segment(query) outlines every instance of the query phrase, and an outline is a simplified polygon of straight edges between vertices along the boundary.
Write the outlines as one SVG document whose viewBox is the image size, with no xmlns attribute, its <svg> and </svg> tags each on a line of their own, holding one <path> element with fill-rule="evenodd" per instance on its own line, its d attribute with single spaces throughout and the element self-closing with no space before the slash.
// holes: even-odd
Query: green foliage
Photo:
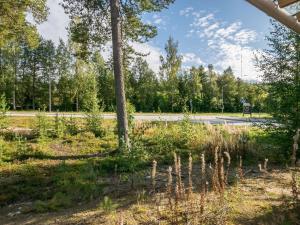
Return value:
<svg viewBox="0 0 300 225">
<path fill-rule="evenodd" d="M 7 104 L 6 99 L 4 95 L 1 95 L 0 98 L 0 129 L 3 129 L 7 127 L 8 123 L 7 119 L 7 115 L 6 114 L 9 109 L 8 105 Z"/>
<path fill-rule="evenodd" d="M 0 39 L 0 47 L 12 41 L 18 41 L 25 40 L 32 45 L 36 45 L 38 34 L 35 26 L 26 19 L 27 13 L 30 12 L 35 22 L 38 23 L 45 21 L 47 17 L 48 11 L 46 4 L 46 0 L 25 0 L 21 1 L 17 0 L 13 0 L 9 1 L 5 1 L 0 4 L 0 13 L 1 11 L 0 18 L 1 22 Z M 14 18 L 14 23 L 11 22 L 12 18 Z"/>
<path fill-rule="evenodd" d="M 42 213 L 50 211 L 54 211 L 58 210 L 62 208 L 68 207 L 72 204 L 71 203 L 70 197 L 60 192 L 58 192 L 49 200 L 48 201 L 44 201 L 38 200 L 34 202 L 33 210 L 39 213 Z"/>
<path fill-rule="evenodd" d="M 10 148 L 10 147 L 7 142 L 6 142 L 2 136 L 0 136 L 0 163 L 4 161 L 8 161 L 6 160 L 10 159 L 10 154 L 9 154 L 11 149 Z"/>
<path fill-rule="evenodd" d="M 174 107 L 178 107 L 179 103 L 174 100 L 178 99 L 178 74 L 181 67 L 182 61 L 182 56 L 178 54 L 178 42 L 175 42 L 173 38 L 171 37 L 170 37 L 167 42 L 166 46 L 165 47 L 166 55 L 166 59 L 163 58 L 163 56 L 160 56 L 161 63 L 160 74 L 163 84 L 163 90 L 165 93 L 167 99 L 168 107 L 171 108 L 172 113 L 174 111 Z"/>
<path fill-rule="evenodd" d="M 52 98 L 52 108 L 62 111 L 72 111 L 76 110 L 88 112 L 96 105 L 101 105 L 104 111 L 115 111 L 116 105 L 113 71 L 111 61 L 105 61 L 98 51 L 91 52 L 91 57 L 85 60 L 73 56 L 78 50 L 80 46 L 74 42 L 65 43 L 61 40 L 57 47 L 50 41 L 40 38 L 38 46 L 34 49 L 25 43 L 13 43 L 2 48 L 0 56 L 3 65 L 2 69 L 3 79 L 0 79 L 0 91 L 9 99 L 15 99 L 17 108 L 30 109 L 37 109 L 49 104 L 49 94 Z M 268 96 L 269 88 L 264 83 L 254 84 L 236 78 L 230 67 L 219 75 L 210 64 L 209 69 L 202 66 L 192 68 L 188 70 L 182 70 L 181 65 L 182 56 L 178 52 L 178 43 L 171 38 L 166 45 L 167 55 L 162 61 L 160 72 L 156 74 L 149 66 L 145 59 L 140 56 L 134 59 L 126 53 L 124 69 L 125 73 L 125 87 L 127 99 L 135 108 L 137 112 L 181 112 L 186 109 L 192 112 L 220 112 L 223 98 L 225 112 L 242 112 L 242 106 L 240 99 L 244 99 L 253 105 L 253 112 L 266 112 L 268 101 L 273 100 Z M 17 90 L 13 96 L 14 90 Z"/>
<path fill-rule="evenodd" d="M 104 211 L 108 213 L 114 211 L 116 209 L 117 205 L 118 204 L 114 204 L 112 200 L 107 196 L 104 196 L 104 197 L 103 201 L 99 204 L 99 208 L 100 206 Z"/>
<path fill-rule="evenodd" d="M 75 118 L 71 116 L 69 119 L 67 119 L 65 124 L 66 128 L 66 132 L 71 135 L 75 135 L 79 133 L 80 131 L 79 125 L 78 124 Z"/>
<path fill-rule="evenodd" d="M 60 116 L 57 112 L 55 119 L 55 125 L 54 123 L 55 129 L 55 136 L 59 138 L 63 138 L 65 136 L 67 128 L 66 127 L 66 119 L 62 116 Z"/>
<path fill-rule="evenodd" d="M 91 112 L 87 114 L 86 119 L 86 127 L 87 131 L 89 131 L 93 133 L 96 137 L 103 137 L 105 135 L 105 131 L 103 127 L 102 126 L 103 119 L 102 118 L 100 111 L 94 111 L 96 112 Z"/>
<path fill-rule="evenodd" d="M 128 120 L 128 124 L 130 131 L 134 126 L 134 113 L 136 112 L 135 110 L 135 106 L 128 101 L 126 104 L 127 114 Z"/>
<path fill-rule="evenodd" d="M 20 160 L 25 159 L 23 158 L 27 158 L 25 157 L 30 154 L 30 151 L 27 145 L 26 138 L 22 138 L 21 136 L 17 136 L 16 139 L 15 150 L 16 148 L 15 157 L 16 158 Z"/>
<path fill-rule="evenodd" d="M 35 129 L 39 139 L 39 141 L 43 142 L 44 141 L 50 136 L 51 123 L 49 119 L 46 115 L 45 110 L 39 110 L 39 111 L 36 115 L 36 127 Z"/>
<path fill-rule="evenodd" d="M 295 33 L 279 23 L 273 22 L 273 29 L 267 38 L 270 48 L 264 51 L 258 62 L 259 67 L 263 73 L 263 78 L 269 87 L 268 108 L 269 111 L 279 123 L 283 124 L 285 126 L 279 126 L 278 129 L 283 129 L 288 131 L 290 136 L 294 134 L 296 130 L 300 127 L 300 65 L 299 63 L 300 59 L 300 34 Z"/>
<path fill-rule="evenodd" d="M 104 46 L 111 38 L 111 32 L 110 1 L 94 1 L 86 0 L 82 1 L 64 0 L 62 4 L 66 13 L 70 15 L 73 20 L 71 21 L 70 28 L 72 41 L 80 44 L 80 50 L 77 55 L 82 58 L 87 58 L 89 52 L 92 46 Z M 131 41 L 136 42 L 144 42 L 156 35 L 156 27 L 143 22 L 141 16 L 143 12 L 159 11 L 165 8 L 169 5 L 174 2 L 174 0 L 144 1 L 135 0 L 128 2 L 122 2 L 120 12 L 123 20 L 122 27 L 125 45 L 128 47 L 125 49 L 132 53 L 133 49 L 129 47 L 127 42 Z M 102 21 L 100 25 L 98 21 Z"/>
</svg>

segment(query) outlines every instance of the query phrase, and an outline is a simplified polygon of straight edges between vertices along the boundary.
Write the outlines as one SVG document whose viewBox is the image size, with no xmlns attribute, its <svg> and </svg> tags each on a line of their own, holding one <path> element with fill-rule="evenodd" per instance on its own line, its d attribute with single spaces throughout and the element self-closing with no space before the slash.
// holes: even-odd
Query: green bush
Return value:
<svg viewBox="0 0 300 225">
<path fill-rule="evenodd" d="M 10 147 L 6 141 L 5 141 L 3 137 L 0 136 L 0 163 L 4 161 L 6 161 L 10 159 L 11 157 L 9 153 L 11 151 Z"/>
<path fill-rule="evenodd" d="M 101 115 L 100 111 L 96 110 L 98 111 L 93 111 L 86 114 L 86 130 L 91 132 L 95 134 L 96 137 L 103 137 L 105 134 L 105 130 L 102 125 L 103 120 Z"/>
<path fill-rule="evenodd" d="M 6 99 L 4 95 L 1 95 L 0 98 L 0 129 L 4 129 L 7 128 L 8 124 L 7 116 L 6 114 L 9 109 L 8 105 L 7 104 Z"/>
<path fill-rule="evenodd" d="M 65 124 L 66 128 L 66 133 L 67 133 L 71 135 L 77 135 L 80 131 L 80 129 L 77 122 L 76 123 L 76 119 L 74 117 L 70 117 L 66 122 Z"/>
<path fill-rule="evenodd" d="M 46 139 L 50 136 L 51 127 L 51 123 L 49 119 L 46 115 L 45 110 L 39 110 L 39 111 L 36 115 L 36 129 L 35 129 L 38 136 L 39 141 L 43 142 Z"/>
<path fill-rule="evenodd" d="M 109 213 L 107 212 L 111 212 L 113 211 L 117 208 L 117 204 L 114 204 L 112 200 L 107 196 L 105 196 L 103 200 L 100 204 L 99 206 L 106 212 Z"/>
<path fill-rule="evenodd" d="M 63 116 L 59 116 L 57 112 L 55 119 L 55 136 L 59 138 L 63 138 L 65 136 L 67 128 L 66 129 L 66 125 L 65 118 Z"/>
</svg>

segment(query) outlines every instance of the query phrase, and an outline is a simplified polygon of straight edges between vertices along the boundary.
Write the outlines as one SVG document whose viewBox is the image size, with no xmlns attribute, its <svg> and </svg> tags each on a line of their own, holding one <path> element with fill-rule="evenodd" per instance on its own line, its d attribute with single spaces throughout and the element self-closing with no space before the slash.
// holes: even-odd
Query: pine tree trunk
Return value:
<svg viewBox="0 0 300 225">
<path fill-rule="evenodd" d="M 79 112 L 79 95 L 77 91 L 76 96 L 76 112 Z"/>
<path fill-rule="evenodd" d="M 14 60 L 15 65 L 14 66 L 14 76 L 13 91 L 13 110 L 16 110 L 16 90 L 17 76 L 17 72 L 18 68 L 17 67 L 17 63 L 16 54 L 14 54 L 15 59 Z"/>
<path fill-rule="evenodd" d="M 115 79 L 115 91 L 116 97 L 117 115 L 118 131 L 119 143 L 119 147 L 125 144 L 127 147 L 129 144 L 128 129 L 128 125 L 126 109 L 126 102 L 124 82 L 124 76 L 122 68 L 122 45 L 121 28 L 120 5 L 120 0 L 110 0 L 111 12 L 111 20 L 112 34 L 113 56 L 114 75 Z"/>
<path fill-rule="evenodd" d="M 49 72 L 48 79 L 49 81 L 48 82 L 49 96 L 49 112 L 53 111 L 52 110 L 52 92 L 51 81 L 52 83 L 50 74 Z"/>
<path fill-rule="evenodd" d="M 34 111 L 35 109 L 35 86 L 36 72 L 36 65 L 34 65 L 33 70 L 33 74 L 32 89 L 32 107 Z"/>
</svg>

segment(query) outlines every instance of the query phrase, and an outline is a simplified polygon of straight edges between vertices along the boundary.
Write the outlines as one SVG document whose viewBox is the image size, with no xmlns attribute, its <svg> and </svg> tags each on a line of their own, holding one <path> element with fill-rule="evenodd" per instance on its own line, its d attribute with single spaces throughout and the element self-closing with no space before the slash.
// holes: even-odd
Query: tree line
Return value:
<svg viewBox="0 0 300 225">
<path fill-rule="evenodd" d="M 96 91 L 98 100 L 104 111 L 115 111 L 115 101 L 114 78 L 111 60 L 104 61 L 99 50 L 92 52 L 88 58 L 82 60 L 78 55 L 78 45 L 70 41 L 66 44 L 61 39 L 57 46 L 50 40 L 46 40 L 40 37 L 38 45 L 33 48 L 25 42 L 19 43 L 12 42 L 0 48 L 0 90 L 8 99 L 12 109 L 36 110 L 44 108 L 50 111 L 85 111 L 90 109 L 92 92 Z M 171 36 L 165 45 L 165 55 L 160 58 L 161 64 L 159 74 L 154 72 L 143 57 L 139 56 L 125 60 L 127 62 L 124 71 L 127 100 L 140 112 L 182 112 L 186 110 L 194 112 L 218 112 L 224 107 L 224 112 L 240 112 L 242 108 L 241 99 L 244 99 L 253 105 L 255 111 L 266 111 L 267 92 L 266 85 L 250 83 L 235 77 L 230 66 L 219 75 L 214 69 L 213 65 L 193 67 L 187 70 L 182 70 L 182 57 L 178 52 L 178 44 Z"/>
<path fill-rule="evenodd" d="M 263 73 L 263 83 L 259 84 L 248 83 L 235 77 L 230 67 L 220 74 L 215 71 L 213 65 L 194 67 L 188 70 L 182 70 L 182 58 L 178 52 L 178 43 L 170 38 L 165 46 L 166 56 L 160 56 L 161 65 L 159 73 L 154 73 L 140 54 L 134 51 L 129 43 L 135 42 L 144 43 L 157 34 L 156 26 L 142 22 L 142 14 L 146 12 L 158 12 L 168 7 L 176 0 L 149 0 L 145 1 L 135 0 L 130 1 L 114 0 L 63 0 L 61 3 L 70 19 L 68 44 L 61 41 L 57 47 L 50 40 L 45 40 L 39 36 L 35 25 L 26 20 L 29 11 L 36 24 L 46 21 L 49 11 L 44 0 L 13 0 L 0 2 L 0 17 L 1 21 L 0 38 L 0 93 L 5 95 L 13 109 L 33 109 L 46 108 L 50 111 L 55 110 L 68 111 L 81 110 L 96 111 L 100 104 L 104 111 L 117 111 L 119 145 L 129 146 L 128 127 L 126 107 L 126 98 L 138 111 L 151 112 L 181 112 L 187 110 L 194 112 L 215 111 L 221 111 L 236 112 L 241 110 L 241 99 L 245 100 L 254 106 L 254 111 L 268 111 L 272 113 L 275 119 L 293 131 L 298 128 L 300 119 L 299 108 L 300 91 L 299 78 L 299 35 L 278 24 L 273 24 L 273 29 L 267 38 L 270 48 L 264 51 L 262 57 L 257 59 L 257 64 Z M 111 41 L 113 52 L 112 56 L 107 62 L 102 58 L 99 49 Z"/>
</svg>

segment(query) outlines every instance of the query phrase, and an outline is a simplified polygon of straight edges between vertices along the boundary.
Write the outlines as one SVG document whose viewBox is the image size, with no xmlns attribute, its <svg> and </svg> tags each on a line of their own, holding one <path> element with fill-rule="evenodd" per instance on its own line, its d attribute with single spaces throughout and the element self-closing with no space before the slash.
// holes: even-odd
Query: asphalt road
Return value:
<svg viewBox="0 0 300 225">
<path fill-rule="evenodd" d="M 190 120 L 194 123 L 202 123 L 219 124 L 223 124 L 227 123 L 229 125 L 253 125 L 253 123 L 262 123 L 266 121 L 266 119 L 253 118 L 249 118 L 248 114 L 246 117 L 223 116 L 212 116 L 194 115 L 190 115 Z M 134 115 L 135 120 L 146 121 L 180 121 L 184 119 L 184 114 L 170 114 L 164 113 L 162 114 L 138 114 Z M 6 115 L 16 117 L 32 117 L 36 116 L 36 112 L 8 112 Z M 79 118 L 83 118 L 87 115 L 79 113 L 58 113 L 59 116 Z M 102 117 L 105 119 L 115 119 L 117 115 L 113 114 L 102 113 Z M 57 113 L 46 113 L 47 116 L 51 117 L 55 117 Z"/>
</svg>

